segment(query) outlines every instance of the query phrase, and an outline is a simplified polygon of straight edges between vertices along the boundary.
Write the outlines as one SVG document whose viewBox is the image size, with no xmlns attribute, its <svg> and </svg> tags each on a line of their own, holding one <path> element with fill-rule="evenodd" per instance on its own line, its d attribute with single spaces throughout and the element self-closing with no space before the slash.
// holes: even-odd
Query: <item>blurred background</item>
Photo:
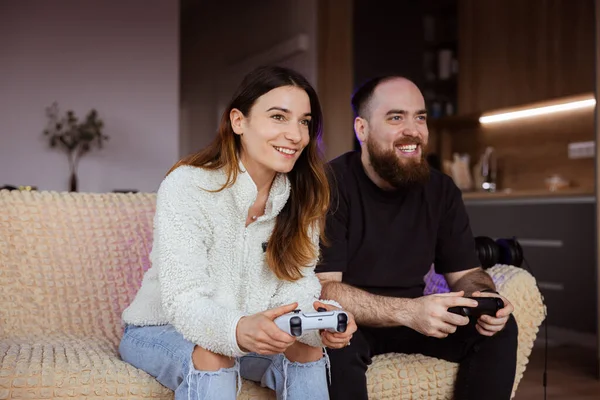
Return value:
<svg viewBox="0 0 600 400">
<path fill-rule="evenodd" d="M 517 398 L 535 398 L 541 393 L 544 362 L 544 344 L 548 344 L 549 398 L 590 399 L 600 395 L 598 232 L 596 155 L 598 119 L 595 106 L 600 78 L 599 51 L 600 2 L 592 0 L 403 0 L 388 1 L 346 0 L 179 0 L 0 0 L 0 187 L 30 190 L 101 192 L 155 192 L 166 172 L 179 158 L 205 146 L 214 136 L 222 110 L 245 73 L 262 64 L 281 64 L 299 70 L 317 88 L 325 114 L 324 146 L 328 160 L 357 147 L 349 99 L 354 89 L 366 79 L 381 74 L 401 74 L 414 81 L 423 91 L 429 112 L 430 143 L 428 162 L 451 176 L 462 189 L 475 236 L 518 237 L 548 305 L 548 342 L 542 329 Z"/>
</svg>

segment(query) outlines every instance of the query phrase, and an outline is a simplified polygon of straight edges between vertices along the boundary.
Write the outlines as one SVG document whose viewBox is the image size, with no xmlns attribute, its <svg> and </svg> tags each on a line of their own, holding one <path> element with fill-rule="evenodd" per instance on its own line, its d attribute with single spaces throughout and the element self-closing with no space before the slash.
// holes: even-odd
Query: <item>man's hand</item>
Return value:
<svg viewBox="0 0 600 400">
<path fill-rule="evenodd" d="M 357 328 L 354 317 L 350 312 L 343 310 L 348 315 L 347 328 L 345 332 L 332 332 L 325 330 L 321 331 L 321 336 L 323 344 L 328 348 L 337 349 L 345 347 L 349 344 L 354 332 L 356 332 Z M 320 306 L 329 311 L 340 310 L 339 308 L 332 305 L 323 303 L 317 301 L 313 303 L 316 311 Z"/>
<path fill-rule="evenodd" d="M 464 291 L 447 293 L 423 296 L 412 300 L 413 301 L 410 313 L 410 317 L 406 326 L 427 336 L 439 338 L 444 338 L 456 331 L 457 327 L 466 325 L 470 322 L 467 317 L 448 312 L 448 308 L 457 306 L 466 307 L 473 307 L 477 306 L 477 301 L 463 297 Z"/>
<path fill-rule="evenodd" d="M 510 315 L 514 310 L 513 305 L 503 296 L 493 293 L 476 291 L 472 295 L 472 297 L 498 297 L 503 300 L 505 307 L 497 311 L 496 316 L 483 315 L 478 318 L 476 329 L 481 335 L 488 336 L 492 336 L 503 329 Z"/>
</svg>

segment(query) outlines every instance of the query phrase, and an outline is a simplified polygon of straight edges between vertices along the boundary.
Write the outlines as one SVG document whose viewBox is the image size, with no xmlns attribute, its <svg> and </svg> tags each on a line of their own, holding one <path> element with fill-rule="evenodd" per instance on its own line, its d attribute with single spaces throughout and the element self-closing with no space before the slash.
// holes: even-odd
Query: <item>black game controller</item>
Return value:
<svg viewBox="0 0 600 400">
<path fill-rule="evenodd" d="M 471 317 L 478 317 L 482 315 L 486 315 L 495 316 L 498 310 L 504 308 L 504 303 L 502 299 L 497 297 L 465 297 L 471 299 L 472 299 L 478 302 L 478 306 L 476 307 L 455 306 L 448 309 L 449 312 L 464 316 Z"/>
</svg>

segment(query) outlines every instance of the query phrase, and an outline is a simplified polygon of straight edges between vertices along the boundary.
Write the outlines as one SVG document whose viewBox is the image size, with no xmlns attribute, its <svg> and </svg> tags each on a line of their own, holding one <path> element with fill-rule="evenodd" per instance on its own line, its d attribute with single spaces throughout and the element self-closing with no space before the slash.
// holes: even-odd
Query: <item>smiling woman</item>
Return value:
<svg viewBox="0 0 600 400">
<path fill-rule="evenodd" d="M 272 90 L 259 98 L 247 117 L 240 110 L 231 109 L 230 116 L 233 132 L 241 137 L 241 161 L 248 168 L 254 169 L 260 176 L 258 184 L 271 182 L 276 171 L 286 173 L 292 170 L 295 163 L 310 140 L 311 106 L 308 94 L 301 88 L 294 86 L 283 86 Z"/>
<path fill-rule="evenodd" d="M 267 199 L 272 183 L 277 173 L 286 173 L 295 196 L 290 197 L 276 221 L 274 231 L 266 252 L 269 266 L 280 279 L 298 279 L 303 266 L 309 265 L 318 250 L 313 248 L 309 234 L 310 228 L 323 227 L 322 219 L 329 203 L 329 188 L 320 147 L 322 132 L 322 113 L 317 94 L 306 79 L 294 71 L 277 67 L 256 69 L 244 79 L 233 100 L 223 114 L 217 137 L 207 148 L 180 161 L 171 170 L 183 165 L 200 167 L 210 170 L 223 170 L 228 180 L 219 190 L 234 184 L 240 171 L 247 170 L 258 192 L 256 201 L 249 207 L 248 218 L 264 214 Z"/>
<path fill-rule="evenodd" d="M 319 253 L 319 242 L 329 201 L 329 187 L 320 150 L 322 115 L 317 94 L 303 76 L 291 70 L 278 67 L 264 67 L 247 74 L 222 117 L 217 137 L 207 148 L 176 163 L 163 181 L 157 195 L 152 264 L 134 301 L 122 314 L 126 327 L 119 352 L 124 360 L 156 377 L 161 383 L 175 391 L 175 399 L 236 399 L 236 376 L 254 380 L 276 391 L 278 398 L 299 399 L 327 399 L 328 395 L 323 347 L 338 348 L 346 346 L 357 327 L 351 314 L 346 333 L 307 331 L 297 338 L 285 333 L 273 320 L 298 308 L 307 313 L 322 307 L 329 309 L 339 308 L 338 303 L 318 301 L 322 287 L 314 272 Z"/>
</svg>

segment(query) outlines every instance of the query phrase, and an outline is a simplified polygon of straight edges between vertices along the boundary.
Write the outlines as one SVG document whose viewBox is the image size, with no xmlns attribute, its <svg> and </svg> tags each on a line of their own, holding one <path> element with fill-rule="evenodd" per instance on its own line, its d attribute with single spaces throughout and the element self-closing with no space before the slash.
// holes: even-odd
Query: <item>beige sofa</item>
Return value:
<svg viewBox="0 0 600 400">
<path fill-rule="evenodd" d="M 162 386 L 147 374 L 121 361 L 116 349 L 122 333 L 120 318 L 122 310 L 130 303 L 140 284 L 152 244 L 152 225 L 155 203 L 155 194 L 97 194 L 11 191 L 0 191 L 0 399 L 7 399 L 147 399 L 172 399 L 172 392 Z M 449 399 L 458 365 L 419 355 L 390 354 L 377 357 L 368 372 L 369 390 L 373 399 Z M 544 307 L 532 276 L 524 270 L 508 266 L 496 266 L 489 271 L 502 293 L 512 300 L 516 308 L 515 316 L 520 328 L 516 388 L 522 376 L 543 316 Z M 241 399 L 274 399 L 272 392 L 244 380 Z M 445 283 L 440 276 L 430 273 L 428 279 L 428 292 L 443 289 Z"/>
</svg>

